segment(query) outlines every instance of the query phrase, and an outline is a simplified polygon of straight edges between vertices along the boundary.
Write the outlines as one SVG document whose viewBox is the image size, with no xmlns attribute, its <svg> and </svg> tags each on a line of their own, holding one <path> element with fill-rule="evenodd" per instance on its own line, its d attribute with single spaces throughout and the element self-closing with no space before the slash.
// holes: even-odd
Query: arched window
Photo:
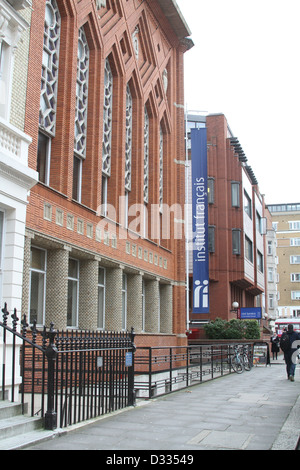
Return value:
<svg viewBox="0 0 300 470">
<path fill-rule="evenodd" d="M 163 158 L 164 154 L 163 137 L 163 133 L 161 125 L 160 127 L 160 134 L 159 153 L 159 202 L 160 212 L 162 212 L 163 200 L 163 168 L 164 160 Z"/>
<path fill-rule="evenodd" d="M 144 115 L 144 203 L 147 204 L 149 200 L 149 125 L 150 127 L 149 121 L 149 117 L 146 106 L 145 108 Z"/>
<path fill-rule="evenodd" d="M 103 118 L 103 131 L 102 154 L 102 191 L 101 212 L 105 217 L 107 210 L 107 199 L 108 179 L 111 174 L 111 149 L 112 127 L 112 111 L 113 89 L 113 76 L 108 58 L 105 62 L 104 79 L 104 95 Z"/>
<path fill-rule="evenodd" d="M 104 81 L 104 99 L 103 122 L 103 136 L 102 159 L 102 171 L 106 176 L 110 176 L 111 170 L 111 146 L 112 124 L 112 110 L 113 88 L 113 76 L 108 58 L 105 62 Z"/>
<path fill-rule="evenodd" d="M 59 58 L 60 32 L 60 26 L 61 20 L 59 11 L 57 5 L 56 0 L 46 0 L 45 16 L 44 37 L 42 68 L 40 105 L 39 122 L 40 128 L 42 129 L 52 136 L 56 135 L 55 134 L 57 95 L 58 70 Z"/>
<path fill-rule="evenodd" d="M 40 108 L 39 113 L 39 130 L 40 128 L 38 143 L 37 168 L 39 175 L 39 180 L 45 184 L 49 184 L 50 172 L 51 138 L 55 136 L 56 119 L 57 99 L 58 74 L 61 19 L 56 0 L 47 0 L 45 10 L 44 37 L 41 80 Z"/>
<path fill-rule="evenodd" d="M 85 158 L 86 150 L 87 116 L 88 94 L 89 57 L 89 49 L 85 33 L 83 27 L 79 29 L 78 45 L 77 66 L 76 98 L 75 121 L 74 152 L 82 158 Z"/>
<path fill-rule="evenodd" d="M 131 171 L 132 149 L 132 124 L 133 102 L 132 97 L 129 85 L 127 85 L 126 92 L 126 131 L 125 154 L 125 188 L 126 192 L 131 190 Z"/>
<path fill-rule="evenodd" d="M 79 29 L 78 45 L 77 64 L 76 98 L 75 117 L 74 142 L 74 155 L 73 178 L 73 198 L 80 202 L 81 202 L 82 170 L 82 165 L 86 155 L 87 123 L 88 90 L 89 62 L 89 49 L 85 33 L 83 27 Z"/>
</svg>

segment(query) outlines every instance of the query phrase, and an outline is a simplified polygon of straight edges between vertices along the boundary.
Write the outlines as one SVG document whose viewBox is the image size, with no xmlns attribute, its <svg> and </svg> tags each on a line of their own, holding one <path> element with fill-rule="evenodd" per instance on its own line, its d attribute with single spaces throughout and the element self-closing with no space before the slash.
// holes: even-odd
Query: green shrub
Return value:
<svg viewBox="0 0 300 470">
<path fill-rule="evenodd" d="M 205 331 L 207 338 L 212 339 L 260 339 L 260 330 L 258 322 L 255 320 L 245 320 L 233 319 L 229 321 L 224 320 L 218 317 L 215 321 L 211 322 L 204 326 Z"/>
</svg>

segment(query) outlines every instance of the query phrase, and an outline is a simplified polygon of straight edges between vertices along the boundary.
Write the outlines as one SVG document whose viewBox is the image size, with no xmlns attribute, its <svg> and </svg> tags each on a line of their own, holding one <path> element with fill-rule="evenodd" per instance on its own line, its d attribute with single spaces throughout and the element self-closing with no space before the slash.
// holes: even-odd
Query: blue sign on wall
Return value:
<svg viewBox="0 0 300 470">
<path fill-rule="evenodd" d="M 125 367 L 132 367 L 132 361 L 133 359 L 132 352 L 126 352 L 125 357 Z"/>
<path fill-rule="evenodd" d="M 242 319 L 261 319 L 262 317 L 262 311 L 261 307 L 253 307 L 251 308 L 240 308 L 240 314 L 239 318 Z"/>
<path fill-rule="evenodd" d="M 207 185 L 207 137 L 206 128 L 191 129 L 191 147 L 192 169 L 192 216 L 193 238 L 193 313 L 209 313 L 209 264 L 208 241 L 208 208 Z"/>
</svg>

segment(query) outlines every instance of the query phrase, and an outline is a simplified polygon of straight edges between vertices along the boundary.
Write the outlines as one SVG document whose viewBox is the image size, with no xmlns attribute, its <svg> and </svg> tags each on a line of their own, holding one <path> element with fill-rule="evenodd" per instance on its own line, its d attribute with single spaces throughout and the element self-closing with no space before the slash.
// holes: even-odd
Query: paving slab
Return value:
<svg viewBox="0 0 300 470">
<path fill-rule="evenodd" d="M 92 421 L 91 423 L 65 430 L 60 430 L 53 439 L 27 448 L 33 450 L 49 450 L 53 449 L 68 450 L 102 450 L 109 453 L 114 450 L 122 451 L 173 450 L 183 451 L 216 450 L 295 450 L 300 434 L 299 424 L 300 420 L 300 374 L 298 365 L 295 382 L 291 382 L 286 379 L 285 364 L 279 362 L 274 365 L 254 367 L 250 372 L 246 371 L 242 374 L 232 374 L 148 401 L 139 401 L 136 406 Z"/>
</svg>

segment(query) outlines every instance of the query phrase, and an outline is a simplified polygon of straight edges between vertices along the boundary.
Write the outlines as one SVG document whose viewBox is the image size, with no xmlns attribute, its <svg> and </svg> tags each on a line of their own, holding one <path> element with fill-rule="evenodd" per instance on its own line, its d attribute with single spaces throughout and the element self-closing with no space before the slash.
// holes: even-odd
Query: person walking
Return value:
<svg viewBox="0 0 300 470">
<path fill-rule="evenodd" d="M 287 332 L 283 332 L 280 341 L 280 346 L 284 353 L 284 358 L 286 365 L 287 377 L 290 381 L 294 381 L 295 372 L 296 366 L 296 355 L 294 354 L 300 346 L 300 334 L 294 331 L 292 324 L 289 324 Z"/>
<path fill-rule="evenodd" d="M 276 361 L 278 358 L 278 353 L 280 350 L 279 343 L 280 341 L 278 335 L 275 333 L 274 333 L 270 340 L 271 344 L 271 349 L 273 360 L 276 358 Z"/>
</svg>

